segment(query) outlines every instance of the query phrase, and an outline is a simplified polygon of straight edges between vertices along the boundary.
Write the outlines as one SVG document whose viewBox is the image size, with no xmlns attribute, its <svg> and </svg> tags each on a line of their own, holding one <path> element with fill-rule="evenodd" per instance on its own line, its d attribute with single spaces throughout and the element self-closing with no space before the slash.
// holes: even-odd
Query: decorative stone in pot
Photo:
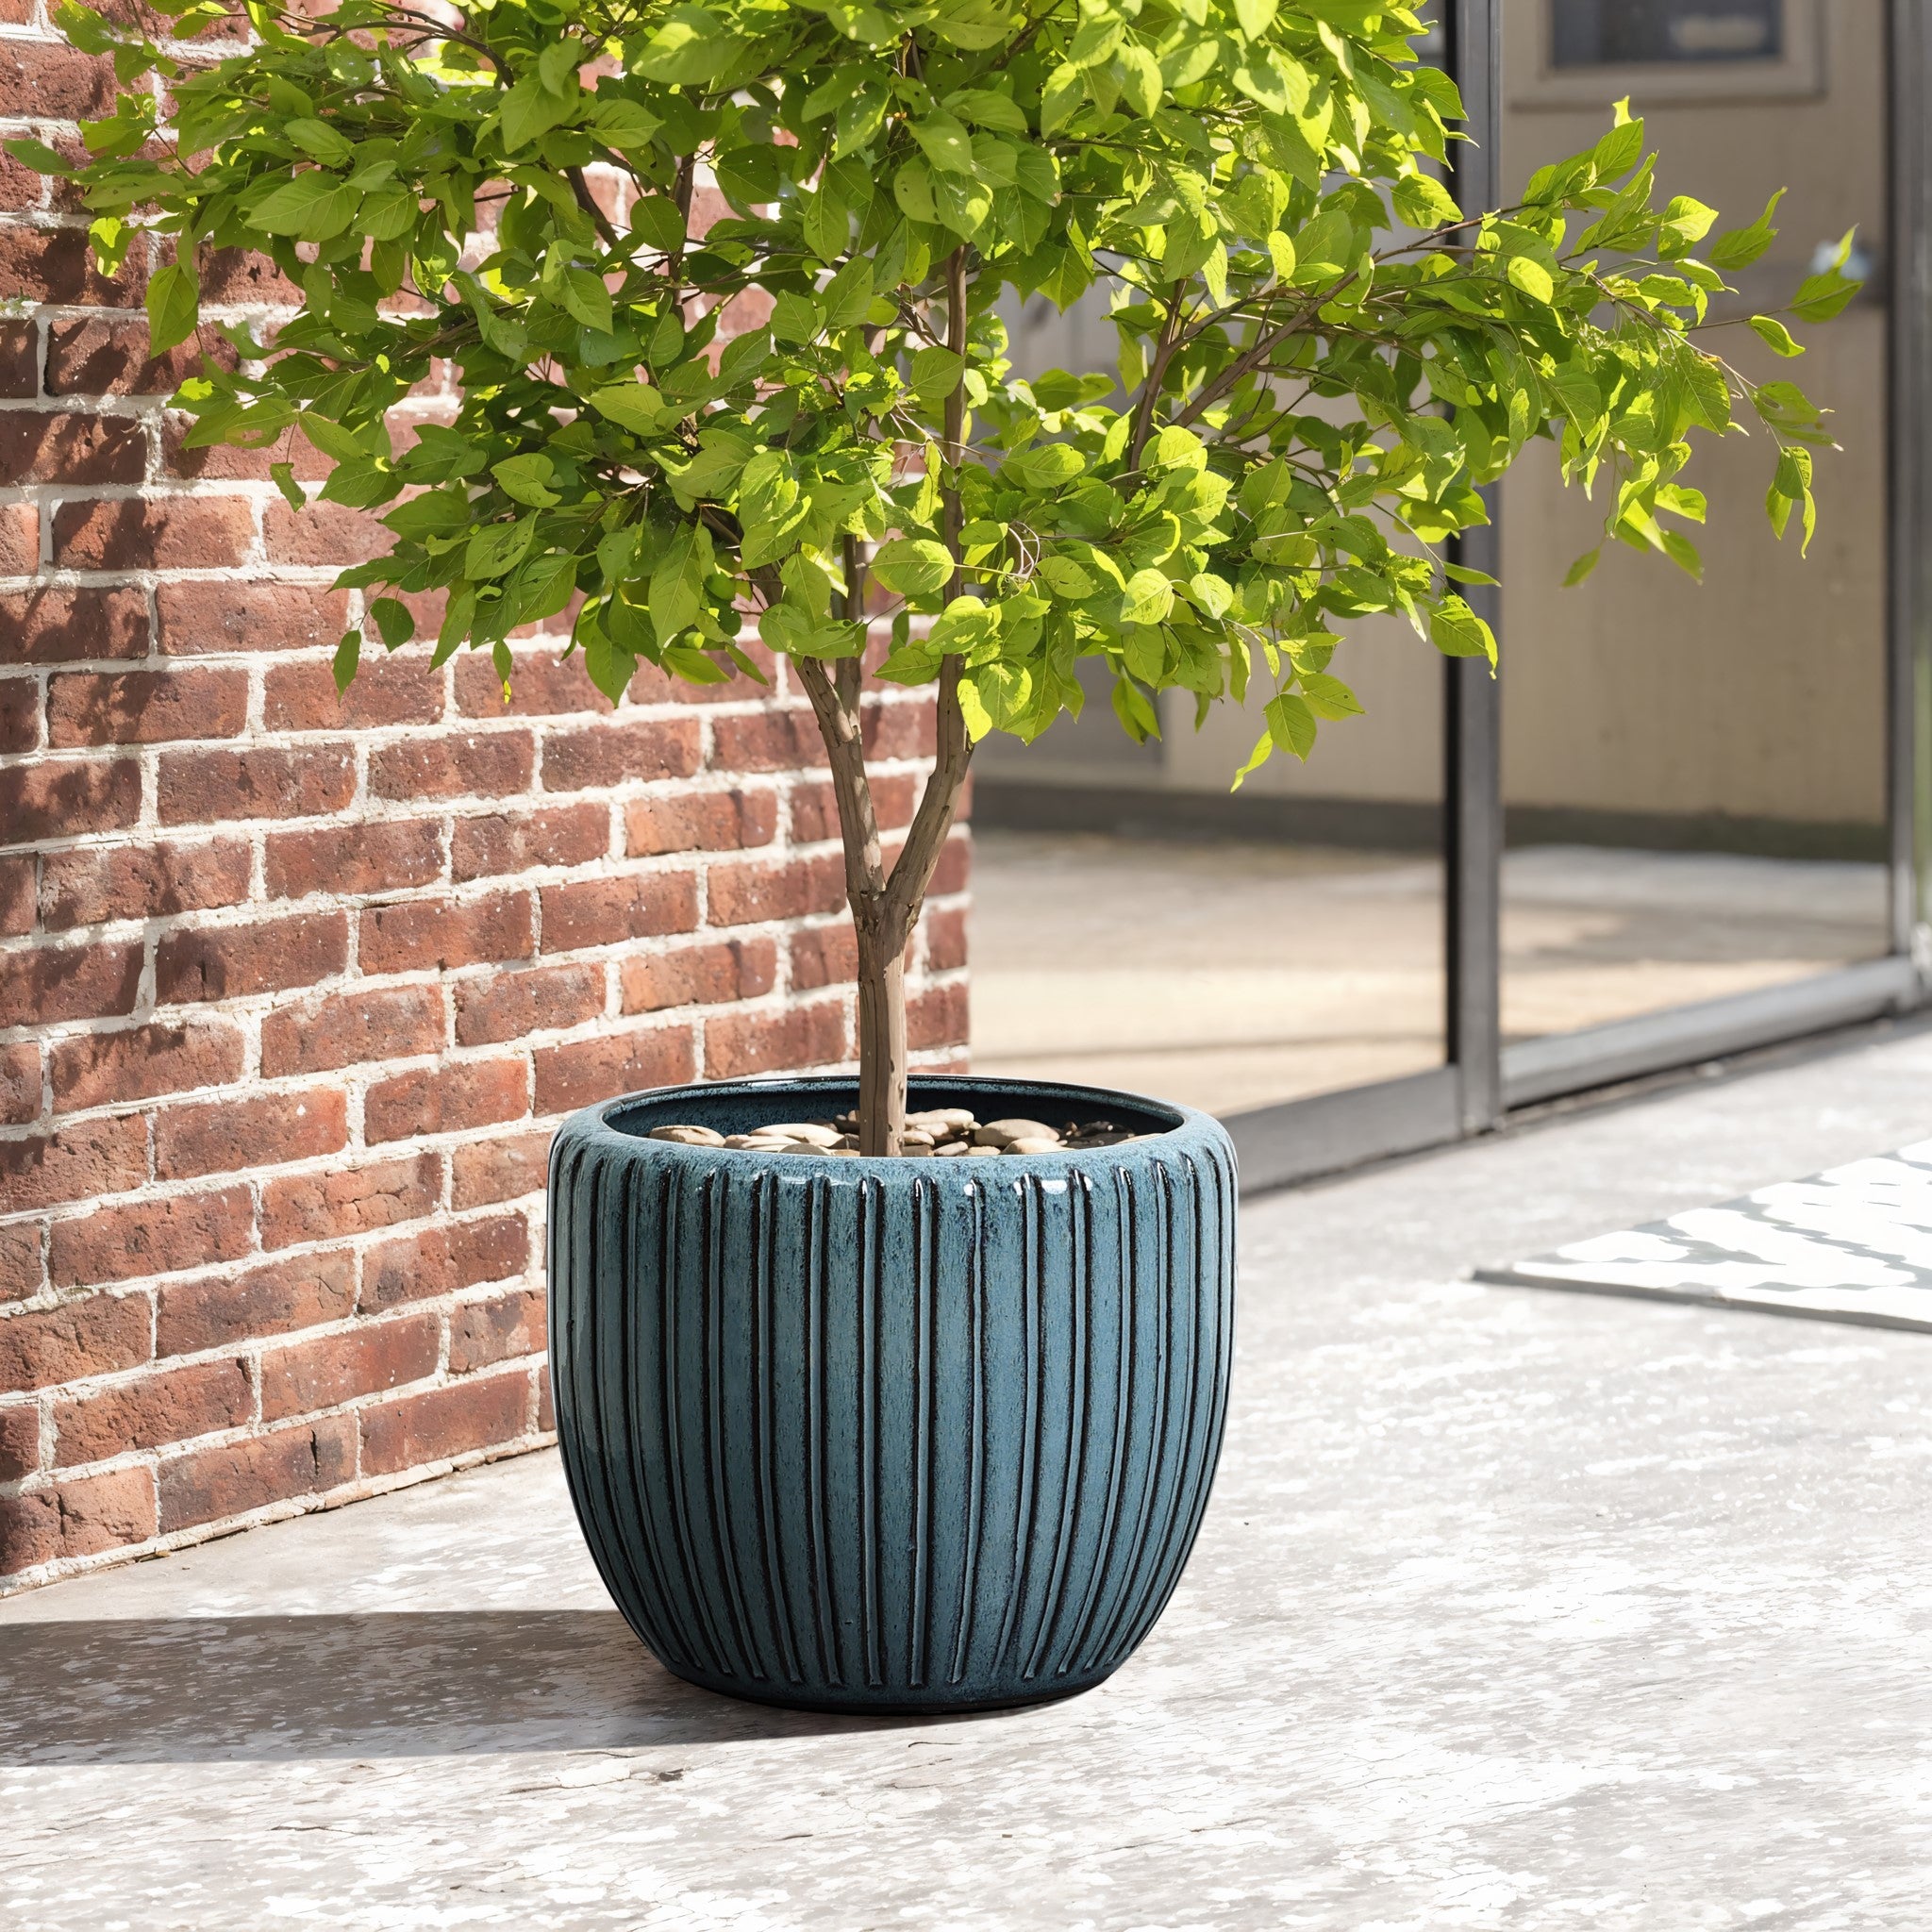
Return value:
<svg viewBox="0 0 1932 1932">
<path fill-rule="evenodd" d="M 570 1491 L 600 1574 L 635 1632 L 673 1673 L 730 1695 L 816 1710 L 941 1713 L 1047 1700 L 1097 1685 L 1133 1653 L 1165 1607 L 1196 1537 L 1222 1441 L 1231 1357 L 1237 1177 L 1229 1139 L 1212 1118 L 1180 1108 L 1072 1085 L 914 1075 L 911 1107 L 1045 1122 L 1103 1116 L 1138 1137 L 1090 1149 L 946 1159 L 763 1152 L 651 1138 L 672 1123 L 729 1134 L 841 1112 L 857 1097 L 852 1082 L 824 1078 L 733 1083 L 636 1094 L 572 1115 L 556 1137 L 550 1174 L 550 1349 L 558 1431 Z"/>
</svg>

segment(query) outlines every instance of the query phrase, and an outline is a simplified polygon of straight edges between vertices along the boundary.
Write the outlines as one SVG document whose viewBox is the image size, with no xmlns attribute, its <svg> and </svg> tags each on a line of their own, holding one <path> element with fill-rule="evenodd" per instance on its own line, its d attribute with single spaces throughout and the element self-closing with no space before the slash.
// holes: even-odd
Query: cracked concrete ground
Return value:
<svg viewBox="0 0 1932 1932">
<path fill-rule="evenodd" d="M 1932 1892 L 1932 1337 L 1462 1283 L 1457 1273 L 1932 1135 L 1932 1033 L 1920 1032 L 1606 1110 L 1251 1205 L 1246 1216 L 1239 1363 L 1227 1452 L 1194 1563 L 1164 1624 L 1108 1686 L 1057 1707 L 941 1723 L 797 1717 L 711 1698 L 668 1678 L 635 1643 L 600 1593 L 547 1454 L 0 1604 L 0 1924 L 16 1932 L 264 1928 L 1020 1928 L 1655 1929 L 1920 1927 Z"/>
</svg>

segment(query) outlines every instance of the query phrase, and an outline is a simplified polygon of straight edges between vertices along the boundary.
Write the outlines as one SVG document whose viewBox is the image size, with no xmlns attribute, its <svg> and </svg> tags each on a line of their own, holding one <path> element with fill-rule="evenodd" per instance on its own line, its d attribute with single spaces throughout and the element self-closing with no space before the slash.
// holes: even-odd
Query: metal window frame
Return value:
<svg viewBox="0 0 1932 1932">
<path fill-rule="evenodd" d="M 1480 659 L 1446 662 L 1444 841 L 1447 1064 L 1423 1074 L 1252 1110 L 1228 1118 L 1247 1192 L 1265 1190 L 1482 1133 L 1502 1124 L 1509 1109 L 1920 1007 L 1932 998 L 1932 542 L 1924 541 L 1932 483 L 1932 131 L 1924 124 L 1932 94 L 1932 0 L 1890 0 L 1890 250 L 1894 268 L 1889 310 L 1887 694 L 1890 952 L 1879 958 L 1769 988 L 1505 1046 L 1501 1038 L 1502 683 Z M 1473 143 L 1458 150 L 1456 186 L 1465 207 L 1492 205 L 1499 188 L 1503 0 L 1444 0 L 1450 69 L 1462 90 Z M 1499 575 L 1500 504 L 1490 491 L 1491 525 L 1459 540 L 1460 561 Z M 1470 600 L 1501 635 L 1499 592 L 1474 589 Z"/>
</svg>

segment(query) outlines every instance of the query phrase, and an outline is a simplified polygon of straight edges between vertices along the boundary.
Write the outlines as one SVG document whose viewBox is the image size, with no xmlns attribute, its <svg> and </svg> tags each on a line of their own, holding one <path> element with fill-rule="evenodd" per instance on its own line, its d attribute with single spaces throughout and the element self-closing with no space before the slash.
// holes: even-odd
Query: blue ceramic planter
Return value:
<svg viewBox="0 0 1932 1932">
<path fill-rule="evenodd" d="M 980 1118 L 1108 1119 L 1158 1137 L 1097 1151 L 982 1159 L 859 1159 L 733 1153 L 645 1139 L 651 1126 L 683 1121 L 734 1133 L 773 1119 L 824 1117 L 853 1105 L 855 1088 L 834 1078 L 733 1084 L 638 1094 L 573 1115 L 555 1139 L 550 1174 L 550 1349 L 558 1428 L 571 1493 L 601 1574 L 632 1627 L 665 1666 L 691 1682 L 736 1696 L 820 1710 L 941 1712 L 1035 1702 L 1091 1687 L 1130 1656 L 1163 1610 L 1196 1537 L 1224 1431 L 1232 1334 L 1237 1178 L 1228 1137 L 1208 1116 L 1092 1089 L 945 1076 L 912 1081 L 912 1107 L 970 1106 Z"/>
</svg>

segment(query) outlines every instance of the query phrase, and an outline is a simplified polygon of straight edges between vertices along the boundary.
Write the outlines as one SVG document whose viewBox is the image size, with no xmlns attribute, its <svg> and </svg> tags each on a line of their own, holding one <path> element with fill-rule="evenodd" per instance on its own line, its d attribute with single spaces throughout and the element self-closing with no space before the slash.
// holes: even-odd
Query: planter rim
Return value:
<svg viewBox="0 0 1932 1932">
<path fill-rule="evenodd" d="M 908 1083 L 911 1108 L 961 1104 L 991 1093 L 1019 1104 L 1047 1104 L 1091 1115 L 1108 1110 L 1138 1117 L 1122 1123 L 1151 1138 L 1090 1149 L 997 1157 L 1002 1161 L 1066 1171 L 1114 1166 L 1128 1145 L 1151 1154 L 1161 1141 L 1178 1146 L 1205 1130 L 1220 1141 L 1225 1137 L 1220 1123 L 1201 1110 L 1131 1092 L 1078 1083 L 987 1075 L 913 1073 Z M 575 1134 L 632 1147 L 648 1147 L 655 1156 L 708 1163 L 743 1151 L 650 1139 L 649 1126 L 679 1121 L 710 1125 L 707 1113 L 732 1113 L 747 1103 L 785 1096 L 857 1104 L 858 1082 L 856 1074 L 800 1074 L 690 1084 L 640 1091 L 594 1104 L 569 1117 Z M 865 1157 L 758 1151 L 755 1171 L 821 1174 L 857 1179 L 887 1170 L 895 1174 L 948 1172 L 957 1162 L 924 1157 Z M 977 1162 L 967 1173 L 981 1174 Z"/>
</svg>

